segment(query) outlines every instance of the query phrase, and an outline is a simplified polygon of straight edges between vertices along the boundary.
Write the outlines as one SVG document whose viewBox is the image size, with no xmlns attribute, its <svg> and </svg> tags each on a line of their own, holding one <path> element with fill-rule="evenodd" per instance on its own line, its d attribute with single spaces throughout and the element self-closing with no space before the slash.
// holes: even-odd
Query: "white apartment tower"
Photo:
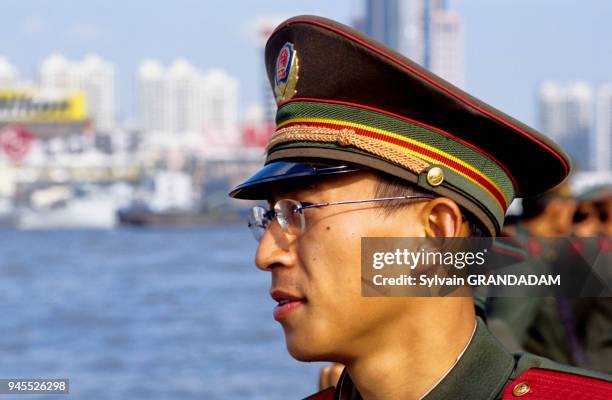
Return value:
<svg viewBox="0 0 612 400">
<path fill-rule="evenodd" d="M 147 60 L 142 62 L 137 73 L 137 86 L 138 118 L 143 129 L 150 132 L 161 131 L 174 135 L 192 133 L 203 134 L 202 139 L 207 146 L 228 146 L 238 145 L 240 141 L 238 122 L 238 83 L 223 70 L 215 69 L 204 73 L 185 60 L 180 59 L 173 62 L 169 68 L 165 68 L 156 60 Z"/>
<path fill-rule="evenodd" d="M 138 69 L 136 78 L 137 82 L 137 109 L 138 119 L 142 128 L 147 131 L 168 131 L 171 129 L 170 124 L 170 102 L 167 92 L 165 72 L 161 64 L 155 60 L 145 60 L 140 65 Z"/>
<path fill-rule="evenodd" d="M 203 122 L 202 85 L 201 73 L 187 61 L 182 58 L 174 61 L 170 67 L 164 68 L 158 60 L 146 60 L 141 63 L 137 72 L 137 110 L 140 126 L 145 130 L 151 132 L 164 132 L 174 134 L 182 134 L 201 131 Z"/>
<path fill-rule="evenodd" d="M 177 59 L 170 67 L 168 71 L 167 78 L 168 97 L 170 113 L 169 117 L 170 125 L 170 131 L 179 133 L 198 132 L 202 131 L 204 116 L 202 76 L 200 71 L 196 69 L 186 60 L 182 59 Z"/>
<path fill-rule="evenodd" d="M 93 121 L 94 125 L 98 130 L 107 131 L 111 130 L 115 127 L 117 106 L 116 101 L 116 69 L 114 65 L 105 61 L 96 55 L 87 55 L 83 60 L 75 62 L 67 59 L 62 55 L 56 53 L 49 55 L 42 63 L 39 70 L 40 85 L 44 89 L 75 90 L 83 90 L 86 96 L 88 112 Z"/>
<path fill-rule="evenodd" d="M 78 88 L 79 78 L 78 69 L 76 64 L 70 61 L 62 55 L 57 53 L 53 53 L 44 59 L 39 69 L 39 79 L 41 87 L 47 89 L 73 90 Z"/>
<path fill-rule="evenodd" d="M 203 79 L 204 121 L 203 126 L 204 132 L 207 142 L 213 145 L 221 145 L 238 146 L 241 140 L 238 119 L 238 82 L 222 70 L 216 69 L 208 72 Z"/>
<path fill-rule="evenodd" d="M 591 170 L 594 166 L 592 159 L 593 139 L 592 135 L 593 105 L 593 92 L 589 84 L 578 82 L 567 85 L 563 85 L 552 82 L 547 82 L 540 86 L 538 101 L 539 109 L 540 129 L 570 154 L 577 168 L 581 170 Z"/>
<path fill-rule="evenodd" d="M 594 150 L 594 169 L 601 171 L 612 171 L 612 84 L 608 84 L 599 88 L 597 95 L 596 124 L 596 130 Z"/>
<path fill-rule="evenodd" d="M 115 126 L 115 120 L 117 104 L 116 89 L 116 71 L 115 66 L 103 60 L 99 57 L 95 55 L 87 55 L 78 65 L 80 82 L 79 87 L 85 92 L 91 116 L 97 129 L 104 131 L 111 131 Z"/>
</svg>

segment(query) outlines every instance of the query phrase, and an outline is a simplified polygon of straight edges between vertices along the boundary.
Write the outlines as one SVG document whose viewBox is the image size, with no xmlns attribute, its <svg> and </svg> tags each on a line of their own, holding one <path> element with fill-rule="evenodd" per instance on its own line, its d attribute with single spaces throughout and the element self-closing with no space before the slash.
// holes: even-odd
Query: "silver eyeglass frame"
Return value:
<svg viewBox="0 0 612 400">
<path fill-rule="evenodd" d="M 303 214 L 303 210 L 328 206 L 350 204 L 358 204 L 370 202 L 377 202 L 401 200 L 433 199 L 437 197 L 433 195 L 420 194 L 422 195 L 411 195 L 354 200 L 316 203 L 312 204 L 291 199 L 281 199 L 277 201 L 271 209 L 267 210 L 261 206 L 256 206 L 252 207 L 248 225 L 258 243 L 265 232 L 275 218 L 284 232 L 290 234 L 295 234 L 289 231 L 290 226 L 286 218 L 282 219 L 283 212 L 278 205 L 282 201 L 291 201 L 296 205 L 290 212 L 300 215 L 300 219 L 299 234 L 305 229 L 305 222 Z"/>
</svg>

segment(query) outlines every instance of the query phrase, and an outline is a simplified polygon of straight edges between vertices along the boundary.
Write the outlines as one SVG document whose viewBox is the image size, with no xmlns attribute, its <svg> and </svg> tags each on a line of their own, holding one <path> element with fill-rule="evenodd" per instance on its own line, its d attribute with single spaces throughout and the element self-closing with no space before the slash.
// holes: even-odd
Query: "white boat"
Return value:
<svg viewBox="0 0 612 400">
<path fill-rule="evenodd" d="M 108 196 L 93 192 L 77 197 L 67 197 L 57 196 L 58 190 L 54 190 L 51 195 L 38 196 L 38 198 L 53 198 L 51 205 L 39 200 L 37 205 L 20 208 L 17 214 L 16 225 L 18 229 L 29 230 L 58 229 L 111 229 L 117 225 L 116 213 L 117 209 L 116 202 Z"/>
</svg>

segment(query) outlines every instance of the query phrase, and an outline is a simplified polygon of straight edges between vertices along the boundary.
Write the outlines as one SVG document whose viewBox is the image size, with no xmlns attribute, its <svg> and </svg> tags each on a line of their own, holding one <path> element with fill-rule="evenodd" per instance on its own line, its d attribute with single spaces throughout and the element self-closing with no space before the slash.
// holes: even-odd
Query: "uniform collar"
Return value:
<svg viewBox="0 0 612 400">
<path fill-rule="evenodd" d="M 422 400 L 462 399 L 466 398 L 489 399 L 495 399 L 505 386 L 515 366 L 514 359 L 491 334 L 482 319 L 478 317 L 476 330 L 467 348 L 458 361 L 447 374 Z M 336 400 L 358 400 L 362 399 L 355 388 L 348 374 L 345 370 L 340 379 L 336 393 Z"/>
</svg>

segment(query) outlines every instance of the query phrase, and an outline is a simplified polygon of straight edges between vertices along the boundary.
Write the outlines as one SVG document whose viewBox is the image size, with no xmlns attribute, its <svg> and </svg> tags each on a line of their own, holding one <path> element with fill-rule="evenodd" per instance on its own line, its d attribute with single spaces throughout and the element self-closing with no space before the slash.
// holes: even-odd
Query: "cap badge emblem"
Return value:
<svg viewBox="0 0 612 400">
<path fill-rule="evenodd" d="M 292 98 L 297 93 L 296 86 L 298 79 L 298 69 L 299 69 L 297 52 L 294 48 L 293 43 L 287 42 L 282 46 L 277 57 L 275 67 L 274 88 L 277 104 Z"/>
</svg>

